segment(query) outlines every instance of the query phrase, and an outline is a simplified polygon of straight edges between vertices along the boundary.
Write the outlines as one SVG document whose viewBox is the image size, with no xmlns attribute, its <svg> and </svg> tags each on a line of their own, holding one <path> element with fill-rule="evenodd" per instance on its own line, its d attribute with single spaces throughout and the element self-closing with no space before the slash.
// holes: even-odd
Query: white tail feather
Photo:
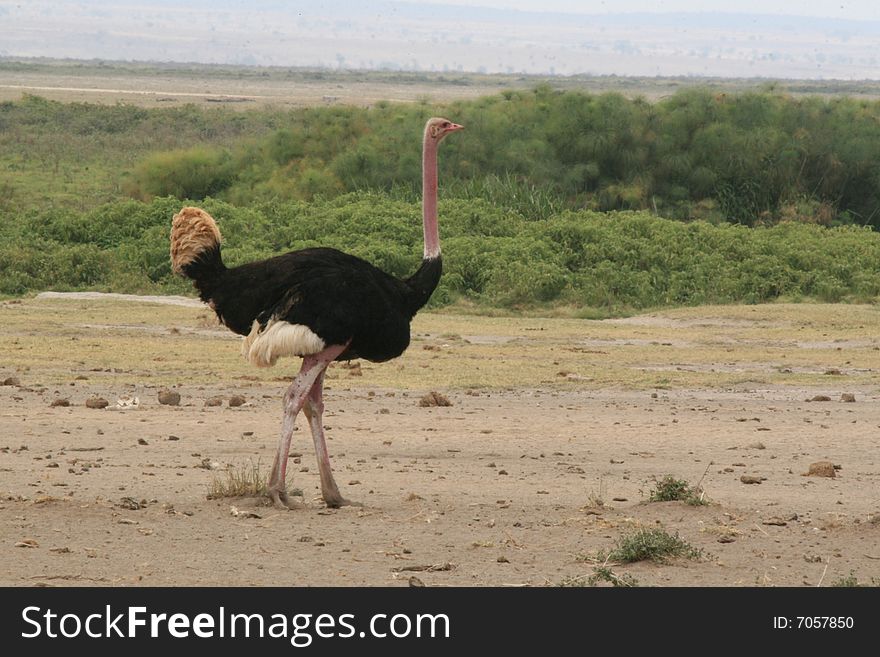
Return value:
<svg viewBox="0 0 880 657">
<path fill-rule="evenodd" d="M 241 352 L 243 356 L 252 364 L 259 367 L 272 367 L 281 356 L 303 356 L 317 353 L 323 350 L 326 345 L 324 341 L 306 326 L 278 320 L 271 320 L 262 331 L 259 322 L 254 321 L 251 332 L 243 340 Z"/>
</svg>

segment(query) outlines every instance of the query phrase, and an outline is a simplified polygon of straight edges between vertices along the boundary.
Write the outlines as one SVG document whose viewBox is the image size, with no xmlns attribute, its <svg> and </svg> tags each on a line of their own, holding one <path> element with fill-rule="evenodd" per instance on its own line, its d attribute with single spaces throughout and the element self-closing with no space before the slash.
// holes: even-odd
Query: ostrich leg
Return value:
<svg viewBox="0 0 880 657">
<path fill-rule="evenodd" d="M 353 505 L 360 506 L 359 503 L 352 502 L 342 497 L 334 478 L 331 468 L 329 456 L 323 430 L 323 389 L 324 371 L 322 371 L 313 385 L 303 410 L 309 421 L 314 442 L 320 475 L 322 496 L 329 508 L 336 508 L 346 505 Z"/>
<path fill-rule="evenodd" d="M 269 496 L 277 508 L 290 508 L 285 483 L 287 463 L 296 417 L 308 398 L 310 391 L 318 380 L 323 380 L 323 375 L 328 365 L 347 347 L 347 343 L 343 345 L 333 345 L 315 354 L 304 356 L 301 369 L 284 396 L 284 415 L 281 436 L 267 487 Z"/>
</svg>

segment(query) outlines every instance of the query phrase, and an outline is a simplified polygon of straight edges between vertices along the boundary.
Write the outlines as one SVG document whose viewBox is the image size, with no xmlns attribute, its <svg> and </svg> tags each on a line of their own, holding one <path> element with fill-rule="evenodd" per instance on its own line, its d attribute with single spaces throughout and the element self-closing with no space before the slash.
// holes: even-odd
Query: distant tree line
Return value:
<svg viewBox="0 0 880 657">
<path fill-rule="evenodd" d="M 224 146 L 203 145 L 150 154 L 133 167 L 126 191 L 141 200 L 163 195 L 197 198 L 212 195 L 240 205 L 277 198 L 308 200 L 360 190 L 383 190 L 405 199 L 416 198 L 420 188 L 420 129 L 425 118 L 442 110 L 467 126 L 466 136 L 443 145 L 441 180 L 446 196 L 483 199 L 517 210 L 527 219 L 542 219 L 564 209 L 615 210 L 646 210 L 668 218 L 754 225 L 784 221 L 880 226 L 880 102 L 846 98 L 794 97 L 768 92 L 730 94 L 690 89 L 655 103 L 611 93 L 598 95 L 555 91 L 546 85 L 530 91 L 512 91 L 439 109 L 427 104 L 412 106 L 381 103 L 369 110 L 350 108 L 318 108 L 293 111 L 285 125 L 260 137 Z"/>
</svg>

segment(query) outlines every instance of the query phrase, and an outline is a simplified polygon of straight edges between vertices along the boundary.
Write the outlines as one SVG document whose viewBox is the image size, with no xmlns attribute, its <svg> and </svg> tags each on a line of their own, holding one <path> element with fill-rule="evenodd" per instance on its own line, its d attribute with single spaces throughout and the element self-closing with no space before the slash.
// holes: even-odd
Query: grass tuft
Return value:
<svg viewBox="0 0 880 657">
<path fill-rule="evenodd" d="M 230 467 L 220 475 L 215 475 L 210 485 L 208 499 L 251 497 L 259 497 L 267 495 L 267 483 L 268 479 L 261 471 L 260 464 L 252 461 L 248 464 L 236 467 Z"/>
<path fill-rule="evenodd" d="M 618 540 L 615 548 L 607 554 L 600 553 L 599 560 L 604 562 L 611 561 L 622 563 L 631 563 L 641 561 L 652 561 L 658 563 L 665 563 L 669 558 L 682 557 L 690 559 L 698 559 L 703 555 L 703 551 L 694 547 L 677 535 L 672 535 L 661 529 L 642 529 L 632 534 L 622 537 Z"/>
<path fill-rule="evenodd" d="M 705 505 L 709 503 L 705 496 L 704 492 L 700 486 L 691 486 L 686 480 L 678 479 L 671 475 L 666 475 L 656 483 L 654 489 L 650 492 L 649 502 L 682 501 L 690 505 Z"/>
</svg>

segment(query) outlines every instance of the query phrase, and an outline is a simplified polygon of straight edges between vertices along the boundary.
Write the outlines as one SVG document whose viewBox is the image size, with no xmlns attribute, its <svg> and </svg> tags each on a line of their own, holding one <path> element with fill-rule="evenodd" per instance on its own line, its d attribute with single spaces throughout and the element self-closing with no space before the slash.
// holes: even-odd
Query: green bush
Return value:
<svg viewBox="0 0 880 657">
<path fill-rule="evenodd" d="M 565 212 L 537 222 L 486 203 L 453 199 L 441 202 L 439 212 L 445 272 L 431 305 L 437 307 L 463 297 L 483 306 L 506 308 L 565 304 L 613 313 L 651 307 L 713 303 L 761 303 L 781 298 L 873 302 L 880 294 L 880 235 L 867 228 L 849 226 L 828 228 L 813 224 L 788 223 L 768 228 L 667 220 L 642 212 Z M 190 286 L 171 272 L 168 247 L 171 218 L 186 202 L 167 196 L 149 202 L 117 201 L 86 212 L 51 207 L 19 214 L 0 210 L 0 293 L 17 295 L 47 289 L 96 289 L 129 292 L 182 292 Z M 331 246 L 357 255 L 402 278 L 416 271 L 422 254 L 421 205 L 386 194 L 364 192 L 309 203 L 273 201 L 242 208 L 210 197 L 199 203 L 216 218 L 222 232 L 224 261 L 230 266 L 309 246 Z"/>
<path fill-rule="evenodd" d="M 235 175 L 233 161 L 229 153 L 223 149 L 203 147 L 195 147 L 188 149 L 171 151 L 153 154 L 137 165 L 132 173 L 130 184 L 131 195 L 142 200 L 149 200 L 154 197 L 171 196 L 182 198 L 203 199 L 208 196 L 215 195 L 232 185 Z"/>
</svg>

